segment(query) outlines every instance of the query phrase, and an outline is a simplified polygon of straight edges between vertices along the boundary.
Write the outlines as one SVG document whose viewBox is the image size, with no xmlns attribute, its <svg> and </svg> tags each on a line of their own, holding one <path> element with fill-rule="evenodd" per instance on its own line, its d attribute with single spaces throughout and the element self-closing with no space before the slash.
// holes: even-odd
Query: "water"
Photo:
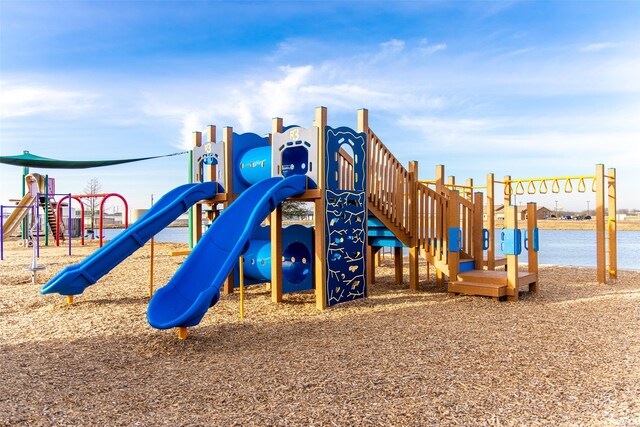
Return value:
<svg viewBox="0 0 640 427">
<path fill-rule="evenodd" d="M 596 232 L 592 230 L 539 230 L 539 242 L 540 250 L 538 254 L 539 264 L 547 264 L 592 267 L 596 267 Z M 617 231 L 617 249 L 618 269 L 640 269 L 640 231 Z M 518 259 L 524 263 L 527 259 L 525 250 Z"/>
<path fill-rule="evenodd" d="M 539 241 L 540 245 L 539 258 L 539 264 L 545 264 L 592 267 L 596 267 L 596 238 L 595 231 L 583 230 L 539 230 Z M 640 270 L 640 231 L 619 231 L 617 235 L 618 241 L 618 268 Z M 189 243 L 189 232 L 187 227 L 176 227 L 174 228 L 165 228 L 155 236 L 155 242 Z M 122 229 L 105 229 L 104 234 L 106 240 L 113 239 Z M 522 262 L 526 262 L 527 258 L 525 250 L 518 259 Z M 495 253 L 500 253 L 498 246 Z"/>
</svg>

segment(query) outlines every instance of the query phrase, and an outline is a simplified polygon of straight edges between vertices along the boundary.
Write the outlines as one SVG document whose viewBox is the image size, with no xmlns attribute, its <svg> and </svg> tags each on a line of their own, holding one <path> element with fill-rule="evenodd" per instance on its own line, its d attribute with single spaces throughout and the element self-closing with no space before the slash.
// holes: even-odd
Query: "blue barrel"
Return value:
<svg viewBox="0 0 640 427">
<path fill-rule="evenodd" d="M 271 243 L 267 240 L 251 240 L 248 248 L 244 255 L 244 271 L 245 275 L 253 279 L 258 280 L 271 281 Z"/>
<path fill-rule="evenodd" d="M 248 248 L 244 255 L 244 272 L 247 277 L 256 280 L 261 280 L 266 282 L 271 280 L 271 242 L 267 240 L 251 240 Z M 292 283 L 298 283 L 305 279 L 311 272 L 311 254 L 308 248 L 303 244 L 299 242 L 294 242 L 283 249 L 283 275 L 285 279 Z"/>
<path fill-rule="evenodd" d="M 271 177 L 271 146 L 264 146 L 251 149 L 248 150 L 241 155 L 238 166 L 239 177 L 249 186 Z"/>
</svg>

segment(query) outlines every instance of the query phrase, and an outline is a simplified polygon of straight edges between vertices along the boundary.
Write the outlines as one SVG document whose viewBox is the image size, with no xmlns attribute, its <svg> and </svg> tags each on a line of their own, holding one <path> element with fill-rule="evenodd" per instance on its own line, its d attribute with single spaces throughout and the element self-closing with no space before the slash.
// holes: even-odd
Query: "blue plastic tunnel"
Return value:
<svg viewBox="0 0 640 427">
<path fill-rule="evenodd" d="M 271 280 L 271 242 L 266 240 L 251 240 L 248 248 L 244 256 L 244 269 L 245 275 L 253 279 L 267 282 Z M 298 242 L 294 242 L 283 249 L 283 273 L 284 279 L 291 283 L 301 283 L 311 272 L 311 254 L 309 250 L 303 243 Z"/>
<path fill-rule="evenodd" d="M 271 177 L 271 171 L 272 167 L 271 160 L 271 146 L 263 146 L 260 147 L 249 149 L 240 156 L 238 167 L 239 176 L 246 185 L 250 186 L 256 183 Z"/>
</svg>

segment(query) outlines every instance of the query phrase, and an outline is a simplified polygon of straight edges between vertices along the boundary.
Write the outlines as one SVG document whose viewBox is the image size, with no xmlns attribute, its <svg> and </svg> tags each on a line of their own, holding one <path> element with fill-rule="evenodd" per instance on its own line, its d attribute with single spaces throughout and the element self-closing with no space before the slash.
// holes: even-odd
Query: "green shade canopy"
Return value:
<svg viewBox="0 0 640 427">
<path fill-rule="evenodd" d="M 0 156 L 0 163 L 18 166 L 57 169 L 82 169 L 107 166 L 115 165 L 134 162 L 158 158 L 180 155 L 188 153 L 188 151 L 180 152 L 166 155 L 138 158 L 111 160 L 102 160 L 72 161 L 52 159 L 35 155 L 25 151 L 25 154 L 14 156 Z"/>
</svg>

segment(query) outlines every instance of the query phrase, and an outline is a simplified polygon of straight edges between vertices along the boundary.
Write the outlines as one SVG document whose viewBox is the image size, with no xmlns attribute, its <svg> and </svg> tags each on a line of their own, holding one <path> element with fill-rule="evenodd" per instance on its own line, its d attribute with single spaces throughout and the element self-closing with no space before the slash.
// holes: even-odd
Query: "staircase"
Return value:
<svg viewBox="0 0 640 427">
<path fill-rule="evenodd" d="M 39 200 L 40 206 L 43 210 L 43 212 L 47 212 L 47 222 L 54 238 L 56 238 L 57 234 L 56 213 L 57 203 L 53 197 L 49 197 L 49 206 L 47 211 L 46 206 L 46 197 L 40 197 Z M 63 241 L 65 240 L 63 223 L 64 222 L 60 221 L 60 228 L 59 239 Z"/>
<path fill-rule="evenodd" d="M 448 292 L 453 293 L 486 296 L 497 298 L 506 297 L 517 299 L 518 291 L 537 291 L 537 263 L 526 272 L 517 272 L 517 256 L 513 257 L 508 271 L 483 270 L 486 265 L 483 244 L 483 197 L 481 193 L 473 193 L 473 187 L 468 187 L 459 192 L 460 186 L 444 183 L 444 167 L 436 172 L 437 180 L 427 183 L 417 181 L 417 163 L 411 164 L 409 170 L 402 165 L 368 126 L 368 119 L 364 118 L 358 130 L 367 134 L 367 156 L 368 160 L 367 175 L 368 241 L 374 252 L 380 247 L 411 248 L 420 248 L 428 263 L 436 268 L 438 281 L 444 276 L 449 277 Z M 517 228 L 517 220 L 514 212 L 513 223 L 506 228 Z M 345 156 L 344 162 L 347 170 L 351 159 Z M 417 286 L 417 276 L 410 279 Z"/>
</svg>

